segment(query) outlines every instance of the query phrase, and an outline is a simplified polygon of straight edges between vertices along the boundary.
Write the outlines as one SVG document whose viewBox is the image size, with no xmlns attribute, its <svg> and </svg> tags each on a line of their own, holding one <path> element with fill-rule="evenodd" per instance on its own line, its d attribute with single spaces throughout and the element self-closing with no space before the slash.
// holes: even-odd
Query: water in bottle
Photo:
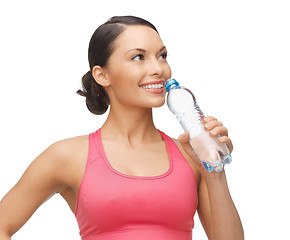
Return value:
<svg viewBox="0 0 290 240">
<path fill-rule="evenodd" d="M 209 132 L 204 128 L 204 115 L 197 103 L 195 97 L 190 90 L 184 87 L 180 86 L 178 82 L 174 79 L 170 79 L 165 82 L 165 86 L 167 93 L 167 104 L 170 110 L 176 117 L 185 131 L 189 132 L 190 136 L 189 141 L 191 145 L 197 156 L 207 171 L 210 172 L 214 170 L 215 172 L 219 172 L 223 170 L 223 164 L 229 164 L 232 160 L 231 155 L 226 145 L 221 143 L 217 141 L 218 137 L 211 136 Z"/>
</svg>

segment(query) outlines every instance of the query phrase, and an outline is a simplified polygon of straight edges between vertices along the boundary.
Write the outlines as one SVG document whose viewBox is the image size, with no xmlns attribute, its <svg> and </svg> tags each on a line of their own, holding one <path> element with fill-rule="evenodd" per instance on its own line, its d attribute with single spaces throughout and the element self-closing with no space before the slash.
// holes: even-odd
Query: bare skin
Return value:
<svg viewBox="0 0 290 240">
<path fill-rule="evenodd" d="M 166 50 L 158 34 L 150 28 L 142 26 L 130 26 L 116 39 L 116 45 L 108 64 L 104 69 L 96 65 L 93 70 L 93 76 L 98 83 L 105 87 L 110 97 L 111 105 L 109 116 L 101 128 L 102 142 L 108 159 L 113 168 L 127 175 L 142 176 L 154 176 L 164 174 L 169 169 L 169 162 L 165 144 L 160 134 L 154 125 L 152 114 L 152 107 L 157 107 L 163 105 L 165 100 L 165 91 L 161 94 L 154 94 L 142 89 L 139 85 L 155 80 L 160 80 L 164 81 L 171 77 L 171 70 L 163 54 Z M 84 171 L 88 153 L 88 136 L 86 135 L 60 141 L 53 144 L 34 160 L 19 181 L 7 194 L 0 203 L 0 239 L 7 240 L 20 229 L 42 203 L 57 193 L 61 194 L 73 212 L 76 205 L 77 194 Z M 174 140 L 194 171 L 197 180 L 199 201 L 198 212 L 202 224 L 209 239 L 243 239 L 243 228 L 228 189 L 224 171 L 220 173 L 207 173 L 200 164 L 188 142 L 188 136 L 186 133 Z M 226 143 L 231 151 L 233 147 L 226 128 L 216 119 L 208 116 L 205 120 L 207 130 L 214 130 L 213 135 L 221 134 L 219 141 Z M 127 156 L 123 158 L 119 156 Z"/>
</svg>

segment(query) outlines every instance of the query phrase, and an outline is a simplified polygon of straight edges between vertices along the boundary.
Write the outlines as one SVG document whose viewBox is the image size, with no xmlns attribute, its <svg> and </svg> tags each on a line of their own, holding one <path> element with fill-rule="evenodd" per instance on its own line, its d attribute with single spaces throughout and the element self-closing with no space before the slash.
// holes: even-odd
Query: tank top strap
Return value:
<svg viewBox="0 0 290 240">
<path fill-rule="evenodd" d="M 100 143 L 101 135 L 101 128 L 100 128 L 94 132 L 89 134 L 89 149 L 87 163 L 88 164 L 92 163 L 94 161 L 99 158 L 103 158 L 104 156 L 103 147 L 101 141 Z M 187 161 L 181 152 L 179 148 L 175 142 L 167 135 L 162 131 L 158 129 L 158 130 L 166 144 L 169 156 L 169 158 L 173 161 L 177 161 L 177 159 L 188 162 Z"/>
<path fill-rule="evenodd" d="M 103 157 L 102 152 L 103 151 L 102 144 L 100 141 L 101 137 L 100 135 L 101 133 L 101 128 L 100 128 L 97 130 L 89 134 L 89 146 L 88 159 L 88 163 L 89 163 L 95 160 L 96 158 Z M 162 131 L 158 129 L 158 130 L 166 144 L 167 148 L 168 146 L 169 154 L 181 158 L 187 161 L 184 157 L 183 155 L 174 141 L 167 135 Z"/>
<path fill-rule="evenodd" d="M 89 146 L 88 159 L 88 163 L 90 163 L 96 159 L 97 158 L 102 156 L 101 153 L 101 147 L 99 141 L 100 128 L 94 132 L 89 134 Z"/>
<path fill-rule="evenodd" d="M 163 132 L 159 130 L 158 130 L 160 133 L 162 137 L 166 144 L 167 145 L 169 146 L 171 154 L 172 154 L 173 158 L 178 157 L 178 158 L 183 160 L 187 162 L 187 161 L 180 150 L 176 143 L 170 138 L 172 137 L 170 137 Z"/>
</svg>

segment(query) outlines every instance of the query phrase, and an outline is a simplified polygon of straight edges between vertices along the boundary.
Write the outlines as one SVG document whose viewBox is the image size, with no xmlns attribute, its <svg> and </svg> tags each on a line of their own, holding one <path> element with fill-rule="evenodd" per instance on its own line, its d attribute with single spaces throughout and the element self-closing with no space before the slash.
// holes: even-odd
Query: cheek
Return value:
<svg viewBox="0 0 290 240">
<path fill-rule="evenodd" d="M 171 78 L 172 74 L 170 65 L 167 63 L 167 65 L 165 69 L 164 74 L 166 79 L 164 80 L 167 80 Z"/>
<path fill-rule="evenodd" d="M 120 87 L 128 85 L 128 84 L 133 85 L 138 85 L 138 83 L 144 76 L 143 70 L 139 67 L 129 66 L 125 64 L 123 65 L 119 65 L 117 69 L 116 67 L 113 72 L 111 72 L 110 76 L 110 80 L 112 85 L 117 87 L 118 86 Z"/>
<path fill-rule="evenodd" d="M 110 88 L 112 90 L 112 94 L 120 101 L 132 101 L 132 97 L 136 98 L 138 92 L 139 91 L 135 88 L 138 87 L 138 83 L 140 78 L 140 71 L 135 70 L 132 68 L 129 70 L 125 68 L 118 68 L 120 69 L 115 69 L 115 71 L 110 73 L 109 79 L 110 78 L 111 83 Z"/>
</svg>

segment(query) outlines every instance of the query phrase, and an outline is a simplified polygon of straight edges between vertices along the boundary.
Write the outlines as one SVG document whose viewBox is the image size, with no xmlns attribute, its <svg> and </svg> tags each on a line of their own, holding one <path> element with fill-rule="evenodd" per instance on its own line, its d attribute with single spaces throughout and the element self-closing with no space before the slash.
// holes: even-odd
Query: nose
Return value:
<svg viewBox="0 0 290 240">
<path fill-rule="evenodd" d="M 157 76 L 161 77 L 163 76 L 164 70 L 163 63 L 159 60 L 155 58 L 150 60 L 149 69 L 149 75 L 152 76 Z"/>
</svg>

